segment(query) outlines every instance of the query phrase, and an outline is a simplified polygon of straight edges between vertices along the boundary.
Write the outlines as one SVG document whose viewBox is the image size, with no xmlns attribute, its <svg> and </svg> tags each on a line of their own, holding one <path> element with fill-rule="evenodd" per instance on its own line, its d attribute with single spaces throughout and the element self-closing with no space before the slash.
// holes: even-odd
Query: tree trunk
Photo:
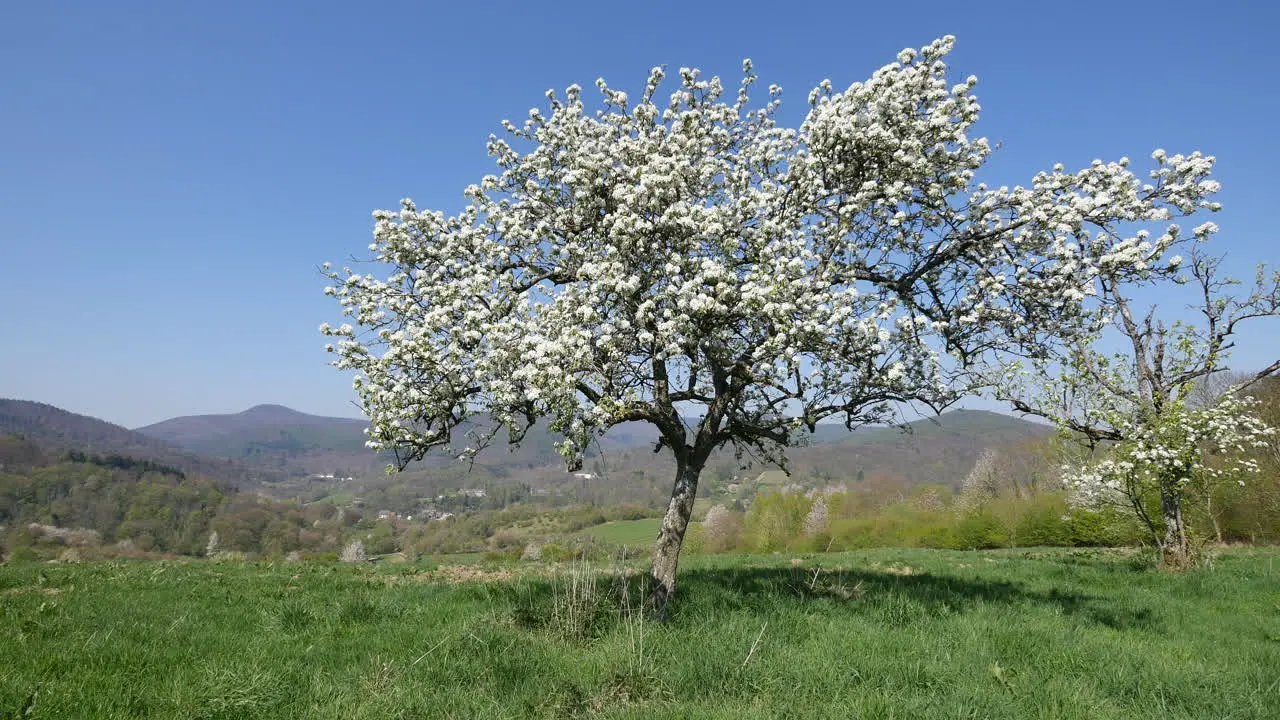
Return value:
<svg viewBox="0 0 1280 720">
<path fill-rule="evenodd" d="M 1213 504 L 1212 491 L 1206 493 L 1206 511 L 1212 523 L 1216 542 L 1220 547 L 1223 543 L 1223 537 L 1220 523 L 1213 508 Z"/>
<path fill-rule="evenodd" d="M 692 514 L 701 467 L 696 465 L 678 464 L 677 474 L 668 507 L 657 540 L 652 559 L 649 596 L 646 601 L 652 616 L 660 620 L 665 620 L 668 612 L 668 606 L 675 592 L 678 561 L 684 537 Z"/>
<path fill-rule="evenodd" d="M 1180 498 L 1176 493 L 1162 488 L 1161 493 L 1161 509 L 1165 527 L 1163 539 L 1160 544 L 1161 554 L 1161 564 L 1164 569 L 1177 571 L 1185 569 L 1190 566 L 1190 550 L 1182 515 Z"/>
</svg>

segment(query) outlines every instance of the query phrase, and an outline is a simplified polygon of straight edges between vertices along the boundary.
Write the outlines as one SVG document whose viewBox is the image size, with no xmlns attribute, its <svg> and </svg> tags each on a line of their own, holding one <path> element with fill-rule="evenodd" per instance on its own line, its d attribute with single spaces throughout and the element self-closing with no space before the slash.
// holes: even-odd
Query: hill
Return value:
<svg viewBox="0 0 1280 720">
<path fill-rule="evenodd" d="M 704 482 L 729 483 L 733 477 L 755 478 L 766 472 L 771 484 L 796 483 L 809 486 L 855 482 L 875 476 L 901 487 L 927 483 L 959 487 L 985 448 L 994 449 L 1045 437 L 1053 432 L 1051 427 L 988 411 L 958 410 L 898 427 L 862 427 L 850 431 L 838 425 L 819 425 L 819 432 L 806 445 L 789 449 L 790 479 L 771 466 L 751 463 L 744 468 L 728 448 L 714 454 L 703 476 Z M 669 491 L 674 466 L 670 456 L 636 448 L 609 452 L 587 465 L 601 496 L 639 502 L 663 501 Z M 561 469 L 550 467 L 521 475 L 520 479 L 534 485 L 571 484 Z M 643 485 L 643 495 L 632 494 Z"/>
<path fill-rule="evenodd" d="M 318 473 L 365 478 L 357 487 L 343 487 L 344 492 L 394 491 L 407 497 L 442 492 L 445 488 L 514 485 L 542 488 L 563 497 L 585 497 L 598 502 L 636 502 L 661 505 L 669 494 L 672 462 L 668 454 L 650 452 L 655 432 L 645 424 L 631 423 L 613 429 L 593 450 L 584 469 L 589 478 L 567 474 L 554 446 L 557 437 L 537 426 L 519 448 L 509 448 L 501 438 L 469 467 L 441 454 L 411 466 L 405 474 L 388 477 L 380 471 L 392 458 L 364 448 L 364 420 L 311 415 L 277 405 L 260 405 L 239 413 L 185 416 L 132 430 L 40 403 L 0 400 L 0 434 L 21 435 L 50 450 L 118 454 L 147 460 L 282 497 L 337 491 L 338 484 L 305 478 Z M 962 410 L 911 423 L 905 427 L 863 427 L 851 432 L 838 425 L 821 425 L 809 444 L 789 451 L 792 481 L 807 485 L 849 482 L 874 475 L 900 486 L 928 483 L 958 486 L 984 449 L 1046 436 L 1051 428 L 993 412 Z M 722 450 L 712 460 L 704 477 L 726 483 L 734 476 L 753 477 L 773 468 L 758 465 L 743 471 L 729 450 Z"/>
<path fill-rule="evenodd" d="M 983 451 L 1023 441 L 1043 438 L 1053 433 L 1052 427 L 993 412 L 973 410 L 958 410 L 910 423 L 903 428 L 889 427 L 862 428 L 838 439 L 797 450 L 792 454 L 793 474 L 840 477 L 859 472 L 863 475 L 884 474 L 902 478 L 910 485 L 926 483 L 945 485 L 958 488 Z"/>
<path fill-rule="evenodd" d="M 239 413 L 184 416 L 137 428 L 136 432 L 199 454 L 237 460 L 258 467 L 301 474 L 312 473 L 332 473 L 340 475 L 358 475 L 378 473 L 394 458 L 388 453 L 376 453 L 365 448 L 365 420 L 311 415 L 278 405 L 259 405 Z M 528 434 L 519 448 L 510 448 L 502 437 L 477 458 L 476 467 L 501 475 L 559 463 L 554 444 L 559 438 L 536 426 Z M 614 428 L 599 444 L 606 451 L 640 446 L 654 442 L 657 433 L 643 423 L 627 423 Z M 428 469 L 457 463 L 441 454 L 414 465 L 412 469 Z M 460 429 L 459 436 L 476 426 L 468 425 Z"/>
<path fill-rule="evenodd" d="M 279 405 L 263 404 L 235 414 L 212 414 L 177 417 L 135 429 L 136 432 L 196 451 L 200 448 L 227 449 L 233 445 L 229 438 L 285 428 L 342 428 L 359 434 L 366 422 L 359 419 L 317 416 L 304 413 Z M 211 452 L 207 454 L 223 455 L 225 452 Z"/>
<path fill-rule="evenodd" d="M 148 460 L 138 460 L 116 454 L 102 455 L 70 451 L 59 457 L 46 455 L 42 458 L 28 455 L 15 462 L 12 456 L 24 441 L 0 436 L 0 459 L 10 459 L 0 463 L 0 543 L 11 552 L 15 547 L 39 544 L 55 554 L 64 546 L 93 548 L 126 540 L 140 550 L 194 554 L 204 547 L 211 523 L 226 496 L 225 488 L 203 475 L 187 475 L 181 470 Z"/>
<path fill-rule="evenodd" d="M 739 461 L 728 447 L 715 453 L 703 474 L 700 492 L 710 492 L 765 475 L 768 485 L 779 487 L 791 484 L 813 487 L 835 484 L 859 487 L 864 480 L 875 493 L 898 493 L 918 484 L 938 484 L 958 488 L 985 449 L 1002 450 L 1050 435 L 1052 428 L 994 412 L 959 410 L 899 427 L 861 427 L 851 431 L 839 425 L 821 425 L 809 445 L 789 449 L 791 477 L 746 455 Z M 515 454 L 494 447 L 481 454 L 473 467 L 446 460 L 430 465 L 412 466 L 398 475 L 371 474 L 342 491 L 357 494 L 380 506 L 409 509 L 417 497 L 438 494 L 448 488 L 523 488 L 534 497 L 560 503 L 587 502 L 596 504 L 635 503 L 650 507 L 663 507 L 670 495 L 674 464 L 669 452 L 654 453 L 648 428 L 638 425 L 617 436 L 609 434 L 577 473 L 568 473 L 551 446 L 554 436 L 536 430 Z"/>
<path fill-rule="evenodd" d="M 248 467 L 243 464 L 201 456 L 144 434 L 95 418 L 70 412 L 47 404 L 24 400 L 0 399 L 0 435 L 18 436 L 48 451 L 59 452 L 74 451 L 107 455 L 114 454 L 150 461 L 239 487 L 277 481 L 283 478 L 283 473 Z"/>
<path fill-rule="evenodd" d="M 174 418 L 140 428 L 136 432 L 199 454 L 236 460 L 258 467 L 300 474 L 319 472 L 364 472 L 387 462 L 364 447 L 364 421 L 359 419 L 315 416 L 277 405 L 259 405 L 239 413 L 199 415 Z"/>
</svg>

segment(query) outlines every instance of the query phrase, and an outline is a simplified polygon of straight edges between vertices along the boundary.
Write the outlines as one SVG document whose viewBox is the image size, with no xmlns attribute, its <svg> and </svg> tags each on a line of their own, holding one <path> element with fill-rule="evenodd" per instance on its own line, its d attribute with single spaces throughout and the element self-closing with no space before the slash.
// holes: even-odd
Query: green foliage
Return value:
<svg viewBox="0 0 1280 720">
<path fill-rule="evenodd" d="M 1073 535 L 1070 519 L 1072 515 L 1083 517 L 1098 517 L 1097 513 L 1079 511 L 1069 514 L 1066 503 L 1065 496 L 1061 493 L 1048 493 L 1031 498 L 1021 510 L 1013 534 L 1019 544 L 1027 546 L 1067 546 L 1093 543 L 1080 543 L 1078 537 Z"/>
<path fill-rule="evenodd" d="M 1009 545 L 1009 534 L 999 521 L 988 509 L 978 508 L 961 514 L 950 533 L 951 547 L 961 550 L 972 550 L 1005 547 Z"/>
<path fill-rule="evenodd" d="M 889 506 L 874 514 L 835 519 L 831 524 L 832 548 L 838 550 L 883 547 L 926 547 L 945 548 L 953 546 L 952 534 L 956 516 L 946 511 L 923 509 L 904 503 Z"/>
<path fill-rule="evenodd" d="M 37 523 L 64 528 L 87 528 L 99 532 L 106 543 L 127 539 L 146 550 L 194 554 L 203 546 L 210 522 L 224 496 L 211 481 L 177 472 L 160 472 L 156 464 L 146 461 L 133 462 L 125 458 L 96 458 L 101 462 L 65 462 L 31 469 L 18 474 L 0 475 L 0 525 Z"/>
<path fill-rule="evenodd" d="M 96 465 L 102 467 L 134 471 L 142 473 L 152 472 L 175 476 L 180 479 L 184 479 L 185 475 L 181 470 L 149 460 L 142 460 L 113 453 L 105 455 L 87 454 L 77 450 L 67 451 L 65 458 L 67 462 Z"/>
<path fill-rule="evenodd" d="M 558 543 L 545 543 L 541 549 L 541 559 L 545 562 L 562 562 L 573 559 L 576 553 L 572 549 Z"/>
<path fill-rule="evenodd" d="M 801 542 L 803 522 L 813 504 L 811 499 L 800 493 L 790 492 L 768 492 L 757 496 L 746 515 L 742 543 L 745 549 L 752 552 L 770 552 L 785 549 Z"/>
<path fill-rule="evenodd" d="M 16 545 L 9 550 L 5 561 L 11 563 L 26 563 L 39 561 L 41 558 L 34 548 L 28 545 Z"/>
<path fill-rule="evenodd" d="M 707 532 L 702 523 L 692 522 L 687 529 L 682 550 L 682 552 L 695 554 L 707 552 Z"/>
<path fill-rule="evenodd" d="M 827 531 L 808 536 L 803 533 L 803 519 L 814 501 L 799 493 L 768 492 L 757 496 L 745 518 L 745 526 L 733 544 L 715 546 L 703 527 L 695 540 L 703 552 L 742 552 L 763 553 L 785 550 L 813 552 L 876 548 L 931 548 L 964 550 L 1040 546 L 1128 546 L 1141 544 L 1143 534 L 1134 521 L 1113 510 L 1092 511 L 1070 507 L 1064 492 L 1040 492 L 1020 496 L 1011 494 L 999 496 L 982 505 L 963 509 L 950 505 L 951 495 L 943 489 L 926 486 L 915 489 L 906 500 L 878 507 L 861 502 L 857 493 L 834 493 L 824 496 L 830 519 Z"/>
<path fill-rule="evenodd" d="M 374 555 L 378 555 L 394 553 L 399 550 L 399 543 L 395 529 L 390 523 L 378 522 L 365 537 L 364 542 L 367 552 Z"/>
</svg>

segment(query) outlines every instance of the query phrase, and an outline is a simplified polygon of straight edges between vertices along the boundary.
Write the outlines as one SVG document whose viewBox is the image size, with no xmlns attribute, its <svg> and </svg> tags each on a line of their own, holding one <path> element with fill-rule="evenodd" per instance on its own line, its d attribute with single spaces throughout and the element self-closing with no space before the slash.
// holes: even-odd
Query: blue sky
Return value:
<svg viewBox="0 0 1280 720">
<path fill-rule="evenodd" d="M 809 89 L 825 77 L 842 87 L 893 60 L 897 51 L 949 33 L 959 38 L 951 63 L 958 79 L 975 73 L 984 114 L 978 131 L 1003 144 L 987 176 L 1014 185 L 1057 162 L 1080 167 L 1094 158 L 1146 158 L 1154 148 L 1214 153 L 1223 185 L 1220 243 L 1238 274 L 1277 257 L 1273 216 L 1280 150 L 1274 130 L 1280 113 L 1280 13 L 1271 3 L 1129 3 L 1100 3 L 887 3 L 240 3 L 4 3 L 0 15 L 0 396 L 37 400 L 133 427 L 181 414 L 231 412 L 269 401 L 320 414 L 357 415 L 348 380 L 327 366 L 317 325 L 338 318 L 316 266 L 365 252 L 372 212 L 410 195 L 423 207 L 457 210 L 462 189 L 492 168 L 483 143 L 502 118 L 521 118 L 546 90 L 606 77 L 618 89 L 638 89 L 651 65 L 695 66 L 736 80 L 742 58 L 751 56 L 763 83 L 785 87 L 784 119 L 800 116 Z M 1235 364 L 1248 368 L 1273 359 L 1275 326 L 1241 340 Z"/>
</svg>

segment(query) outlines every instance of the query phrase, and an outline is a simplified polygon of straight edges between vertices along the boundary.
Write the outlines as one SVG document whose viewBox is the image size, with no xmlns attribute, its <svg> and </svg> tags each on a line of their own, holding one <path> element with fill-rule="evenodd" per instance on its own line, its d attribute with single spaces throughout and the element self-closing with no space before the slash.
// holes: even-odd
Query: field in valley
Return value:
<svg viewBox="0 0 1280 720">
<path fill-rule="evenodd" d="M 606 522 L 580 531 L 581 535 L 588 535 L 603 543 L 631 548 L 650 549 L 661 527 L 662 518 L 645 518 L 643 519 Z"/>
<path fill-rule="evenodd" d="M 958 718 L 1277 718 L 1280 706 L 1280 549 L 1224 550 L 1211 567 L 1176 576 L 1155 572 L 1141 555 L 1109 550 L 989 551 L 885 550 L 824 555 L 694 556 L 683 561 L 679 603 L 667 624 L 639 621 L 640 565 L 351 565 L 212 562 L 29 563 L 0 566 L 0 717 L 63 718 L 717 717 Z"/>
</svg>

